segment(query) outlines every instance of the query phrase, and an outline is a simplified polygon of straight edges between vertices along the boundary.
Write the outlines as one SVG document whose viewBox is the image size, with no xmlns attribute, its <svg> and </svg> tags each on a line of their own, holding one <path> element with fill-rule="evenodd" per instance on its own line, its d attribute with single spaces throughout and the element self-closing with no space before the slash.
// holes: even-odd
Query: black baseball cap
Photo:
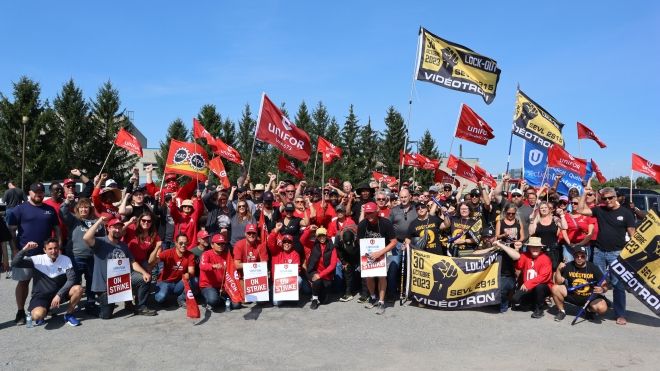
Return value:
<svg viewBox="0 0 660 371">
<path fill-rule="evenodd" d="M 43 184 L 41 183 L 33 183 L 30 187 L 30 191 L 35 192 L 45 192 L 45 188 Z"/>
<path fill-rule="evenodd" d="M 262 197 L 263 202 L 274 201 L 274 196 L 272 192 L 268 191 L 266 193 L 265 191 Z"/>
</svg>

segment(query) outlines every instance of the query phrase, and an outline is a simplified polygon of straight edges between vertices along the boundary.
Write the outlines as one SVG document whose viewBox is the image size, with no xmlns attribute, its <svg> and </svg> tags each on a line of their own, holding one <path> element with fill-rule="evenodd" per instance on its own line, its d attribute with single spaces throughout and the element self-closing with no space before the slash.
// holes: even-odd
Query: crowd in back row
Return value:
<svg viewBox="0 0 660 371">
<path fill-rule="evenodd" d="M 72 325 L 80 323 L 72 313 L 84 295 L 86 312 L 108 320 L 116 307 L 107 301 L 107 259 L 129 258 L 135 302 L 124 304 L 141 316 L 157 314 L 148 304 L 149 294 L 155 290 L 155 301 L 165 306 L 172 297 L 185 308 L 184 279 L 188 281 L 210 311 L 227 302 L 230 308 L 241 308 L 241 303 L 230 301 L 223 287 L 228 263 L 234 264 L 241 280 L 243 263 L 261 262 L 299 264 L 299 285 L 302 292 L 312 295 L 311 310 L 326 302 L 334 281 L 340 283 L 344 294 L 339 300 L 345 302 L 359 295 L 359 302 L 381 314 L 385 311 L 385 299 L 399 296 L 402 254 L 410 247 L 460 257 L 495 250 L 502 254 L 500 312 L 530 304 L 534 318 L 542 317 L 546 297 L 552 296 L 560 311 L 555 319 L 562 320 L 564 298 L 580 306 L 592 292 L 601 293 L 609 286 L 594 284 L 623 247 L 626 237 L 634 233 L 635 218 L 644 216 L 639 210 L 625 206 L 610 187 L 595 193 L 587 183 L 583 194 L 573 187 L 565 197 L 556 193 L 557 182 L 536 189 L 523 183 L 510 191 L 508 175 L 491 190 L 482 183 L 467 193 L 465 185 L 455 188 L 450 184 L 436 184 L 424 189 L 414 184 L 381 184 L 374 180 L 355 189 L 349 181 L 331 180 L 321 188 L 300 183 L 277 182 L 275 174 L 268 174 L 265 184 L 251 184 L 249 176 L 241 176 L 230 189 L 191 179 L 184 183 L 174 174 L 166 174 L 161 187 L 152 181 L 152 167 L 146 169 L 146 185 L 138 184 L 139 172 L 136 168 L 129 184 L 123 190 L 104 173 L 91 180 L 77 169 L 71 171 L 72 178 L 50 185 L 51 197 L 45 200 L 42 183 L 31 184 L 25 203 L 21 191 L 11 185 L 4 198 L 8 202 L 5 223 L 0 223 L 2 239 L 13 247 L 11 276 L 16 282 L 16 324 L 25 323 L 25 308 L 30 280 L 34 280 L 28 315 L 39 325 L 49 311 L 69 300 L 65 321 Z M 386 247 L 370 254 L 369 259 L 387 261 L 387 277 L 359 278 L 359 239 L 384 237 Z M 614 287 L 614 309 L 618 324 L 625 324 L 625 290 L 612 276 L 608 284 Z M 589 308 L 596 313 L 605 313 L 607 300 L 598 297 Z M 9 273 L 7 250 L 3 245 L 3 268 Z M 84 186 L 83 192 L 75 193 L 76 176 Z"/>
</svg>

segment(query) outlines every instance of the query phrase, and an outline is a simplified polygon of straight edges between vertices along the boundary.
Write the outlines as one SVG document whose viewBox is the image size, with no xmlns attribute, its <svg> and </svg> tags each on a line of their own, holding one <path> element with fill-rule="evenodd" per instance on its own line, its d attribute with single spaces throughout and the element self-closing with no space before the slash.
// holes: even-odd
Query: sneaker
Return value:
<svg viewBox="0 0 660 371">
<path fill-rule="evenodd" d="M 599 315 L 596 313 L 590 311 L 586 311 L 585 314 L 585 319 L 595 323 L 600 323 L 602 322 Z"/>
<path fill-rule="evenodd" d="M 312 300 L 310 307 L 310 309 L 315 310 L 319 307 L 319 301 L 317 299 L 313 299 L 315 300 Z"/>
<path fill-rule="evenodd" d="M 369 300 L 367 304 L 365 306 L 366 309 L 371 309 L 376 307 L 378 303 L 378 300 L 374 298 L 369 298 Z"/>
<path fill-rule="evenodd" d="M 158 313 L 155 312 L 157 311 L 144 307 L 136 310 L 134 311 L 135 315 L 154 316 Z"/>
<path fill-rule="evenodd" d="M 14 322 L 17 326 L 26 324 L 26 320 L 25 317 L 26 315 L 24 310 L 18 310 L 16 314 L 16 316 Z"/>
<path fill-rule="evenodd" d="M 45 320 L 43 319 L 38 320 L 34 321 L 33 326 L 41 326 L 45 324 Z"/>
<path fill-rule="evenodd" d="M 563 311 L 560 311 L 555 315 L 554 320 L 558 322 L 559 322 L 565 319 L 566 315 L 567 314 Z"/>
<path fill-rule="evenodd" d="M 367 303 L 370 299 L 370 297 L 368 296 L 360 296 L 357 301 L 357 302 L 361 304 L 363 303 Z"/>
<path fill-rule="evenodd" d="M 12 274 L 10 269 L 9 272 L 8 270 L 5 276 L 6 279 L 10 279 L 12 278 Z"/>
<path fill-rule="evenodd" d="M 205 311 L 212 311 L 212 309 L 213 309 L 211 305 L 207 304 L 204 307 Z"/>
<path fill-rule="evenodd" d="M 351 301 L 354 297 L 355 296 L 348 294 L 346 294 L 340 298 L 339 301 L 344 302 L 346 302 Z"/>
<path fill-rule="evenodd" d="M 178 303 L 179 308 L 185 309 L 187 308 L 185 300 L 177 300 L 177 305 Z"/>
<path fill-rule="evenodd" d="M 72 314 L 67 313 L 64 315 L 64 319 L 65 323 L 66 323 L 73 327 L 78 326 L 80 325 L 80 321 Z"/>
<path fill-rule="evenodd" d="M 383 302 L 378 302 L 376 306 L 376 312 L 374 312 L 378 315 L 381 315 L 385 313 L 385 303 Z"/>
<path fill-rule="evenodd" d="M 533 318 L 538 319 L 543 317 L 544 315 L 544 313 L 542 309 L 538 308 L 536 309 L 535 309 L 531 316 L 531 318 Z"/>
</svg>

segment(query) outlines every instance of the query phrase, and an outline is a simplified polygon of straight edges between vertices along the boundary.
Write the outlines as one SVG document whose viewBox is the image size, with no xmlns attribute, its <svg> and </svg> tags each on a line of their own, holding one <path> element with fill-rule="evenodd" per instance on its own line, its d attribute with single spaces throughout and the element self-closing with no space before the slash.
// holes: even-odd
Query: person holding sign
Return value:
<svg viewBox="0 0 660 371">
<path fill-rule="evenodd" d="M 368 254 L 367 258 L 372 261 L 375 261 L 386 258 L 388 268 L 392 260 L 388 257 L 391 255 L 390 251 L 396 247 L 397 241 L 392 223 L 389 219 L 378 216 L 378 206 L 373 202 L 369 202 L 364 205 L 363 210 L 365 218 L 358 223 L 357 239 L 370 239 L 385 238 L 385 248 Z M 366 282 L 370 297 L 369 301 L 365 308 L 369 309 L 373 308 L 377 308 L 377 314 L 383 314 L 385 310 L 385 296 L 387 285 L 387 276 L 380 277 L 370 277 L 366 278 Z M 378 299 L 376 295 L 376 281 L 378 286 Z"/>
<path fill-rule="evenodd" d="M 228 239 L 222 234 L 215 234 L 211 240 L 211 249 L 204 252 L 201 257 L 200 264 L 200 277 L 199 284 L 202 294 L 206 301 L 207 310 L 218 307 L 221 302 L 221 298 L 223 287 L 225 280 L 225 273 L 228 263 L 228 259 L 232 259 L 228 246 Z M 240 308 L 240 303 L 231 302 L 232 309 L 236 309 Z"/>
<path fill-rule="evenodd" d="M 40 245 L 35 242 L 29 242 L 17 253 L 12 262 L 12 267 L 28 268 L 33 270 L 33 282 L 32 297 L 29 304 L 28 309 L 36 325 L 42 325 L 49 310 L 58 308 L 60 304 L 69 300 L 69 304 L 64 318 L 65 322 L 72 326 L 77 326 L 81 323 L 73 314 L 76 307 L 82 296 L 83 290 L 80 284 L 75 284 L 76 276 L 72 263 L 69 257 L 60 254 L 58 239 L 51 238 L 44 242 L 44 254 L 27 256 L 28 251 L 37 249 Z"/>
<path fill-rule="evenodd" d="M 304 247 L 311 250 L 307 266 L 307 272 L 312 288 L 312 301 L 309 309 L 315 310 L 319 307 L 320 303 L 325 303 L 327 298 L 327 292 L 331 285 L 333 280 L 337 261 L 337 253 L 331 240 L 327 238 L 327 231 L 325 228 L 312 225 L 301 235 L 301 241 Z M 311 237 L 311 233 L 315 233 L 316 238 L 312 242 Z"/>
<path fill-rule="evenodd" d="M 244 278 L 243 269 L 243 263 L 268 262 L 268 255 L 266 249 L 265 244 L 259 244 L 257 238 L 257 224 L 248 224 L 245 228 L 245 238 L 238 241 L 234 246 L 233 254 L 235 266 L 239 273 L 242 287 L 244 287 L 243 276 Z"/>
<path fill-rule="evenodd" d="M 107 219 L 104 215 L 95 222 L 84 234 L 83 239 L 88 246 L 94 250 L 94 270 L 92 278 L 92 289 L 97 295 L 97 299 L 100 304 L 100 319 L 111 319 L 115 307 L 114 303 L 121 301 L 132 301 L 134 290 L 137 294 L 137 306 L 135 310 L 135 315 L 155 316 L 157 311 L 150 309 L 146 305 L 150 289 L 151 275 L 139 263 L 135 261 L 127 245 L 121 241 L 124 230 L 124 224 L 121 220 L 114 218 L 107 221 L 107 237 L 95 237 L 96 232 Z M 127 266 L 128 261 L 132 270 Z M 122 273 L 115 276 L 115 272 Z"/>
<path fill-rule="evenodd" d="M 277 222 L 272 232 L 268 235 L 267 242 L 267 246 L 271 255 L 271 269 L 273 276 L 273 289 L 277 284 L 274 276 L 277 265 L 281 264 L 298 265 L 298 273 L 300 273 L 301 265 L 301 260 L 299 255 L 293 248 L 293 236 L 287 234 L 282 236 L 281 239 L 278 238 L 279 232 L 283 227 L 283 223 Z M 297 278 L 297 285 L 299 289 L 302 285 L 302 279 L 299 275 Z M 279 306 L 280 302 L 273 300 L 274 306 Z"/>
</svg>

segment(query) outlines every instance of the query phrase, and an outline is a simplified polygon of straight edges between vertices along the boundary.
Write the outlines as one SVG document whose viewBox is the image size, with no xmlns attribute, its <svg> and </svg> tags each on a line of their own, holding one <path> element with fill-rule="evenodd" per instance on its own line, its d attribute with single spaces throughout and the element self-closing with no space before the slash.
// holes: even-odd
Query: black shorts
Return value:
<svg viewBox="0 0 660 371">
<path fill-rule="evenodd" d="M 566 303 L 567 302 L 573 304 L 580 307 L 584 306 L 589 296 L 582 296 L 570 294 L 565 298 Z M 596 294 L 592 300 L 592 303 L 598 299 L 605 299 L 605 297 L 604 296 L 600 294 Z"/>
<path fill-rule="evenodd" d="M 32 309 L 39 307 L 44 307 L 48 312 L 50 309 L 51 303 L 53 299 L 57 294 L 51 295 L 38 295 L 32 296 L 28 307 L 28 311 L 32 311 Z M 60 305 L 68 300 L 68 295 L 65 294 L 64 296 L 60 298 Z"/>
</svg>

